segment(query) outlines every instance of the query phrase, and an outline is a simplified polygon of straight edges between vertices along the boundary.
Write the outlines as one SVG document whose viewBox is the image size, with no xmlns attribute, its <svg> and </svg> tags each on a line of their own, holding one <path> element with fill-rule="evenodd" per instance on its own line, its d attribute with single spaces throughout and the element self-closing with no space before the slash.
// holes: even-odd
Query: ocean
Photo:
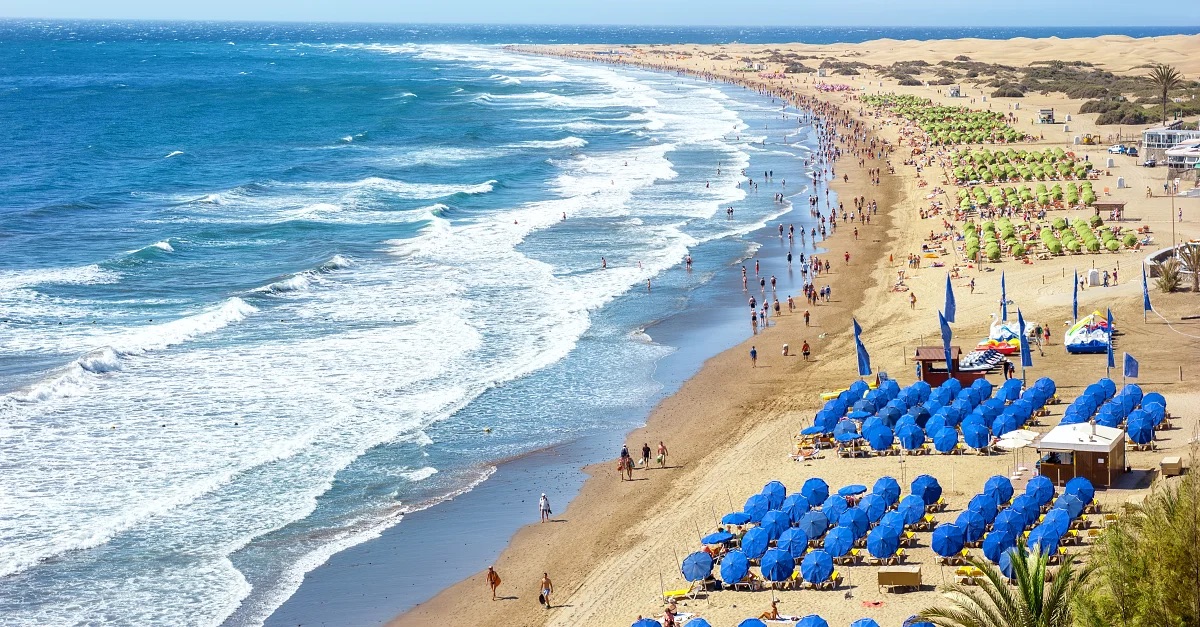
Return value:
<svg viewBox="0 0 1200 627">
<path fill-rule="evenodd" d="M 661 29 L 0 21 L 0 164 L 0 541 L 0 616 L 13 625 L 149 624 L 260 625 L 297 590 L 305 575 L 333 556 L 487 481 L 500 461 L 635 427 L 680 382 L 658 366 L 684 349 L 694 363 L 746 337 L 748 325 L 697 348 L 659 340 L 654 330 L 697 310 L 744 313 L 745 295 L 728 285 L 779 220 L 808 224 L 774 193 L 807 202 L 806 166 L 816 139 L 794 112 L 746 90 L 683 77 L 516 54 L 499 48 L 509 42 L 844 40 L 915 36 L 930 29 Z M 1037 32 L 974 29 L 1000 38 Z M 741 170 L 765 187 L 749 189 Z"/>
</svg>

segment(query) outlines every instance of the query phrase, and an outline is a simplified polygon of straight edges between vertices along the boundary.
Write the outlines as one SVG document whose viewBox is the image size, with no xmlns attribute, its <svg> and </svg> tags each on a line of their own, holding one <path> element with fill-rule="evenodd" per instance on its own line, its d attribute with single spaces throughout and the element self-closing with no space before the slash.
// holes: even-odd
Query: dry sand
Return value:
<svg viewBox="0 0 1200 627">
<path fill-rule="evenodd" d="M 671 448 L 670 469 L 635 472 L 634 482 L 618 482 L 613 462 L 586 469 L 595 475 L 554 524 L 533 524 L 518 532 L 495 565 L 504 580 L 501 601 L 492 602 L 481 574 L 467 579 L 393 621 L 394 625 L 460 624 L 487 625 L 628 625 L 638 616 L 661 615 L 660 582 L 668 589 L 683 587 L 676 560 L 700 548 L 697 534 L 712 531 L 717 517 L 735 508 L 773 478 L 796 490 L 806 477 L 821 476 L 833 486 L 928 473 L 941 479 L 949 506 L 940 521 L 952 520 L 991 475 L 1013 473 L 1012 456 L 935 456 L 840 459 L 832 455 L 802 464 L 789 459 L 794 433 L 811 423 L 821 392 L 842 389 L 856 377 L 849 317 L 858 317 L 875 367 L 889 372 L 904 385 L 913 382 L 913 365 L 906 358 L 916 345 L 937 343 L 937 310 L 941 305 L 946 268 L 909 269 L 907 283 L 919 299 L 911 311 L 907 294 L 888 291 L 909 252 L 916 252 L 931 229 L 940 231 L 941 216 L 923 220 L 918 215 L 935 185 L 953 193 L 937 167 L 925 171 L 929 187 L 919 187 L 914 167 L 901 165 L 904 146 L 891 157 L 897 172 L 873 187 L 847 157 L 837 166 L 851 181 L 833 185 L 843 200 L 860 194 L 879 202 L 881 220 L 863 228 L 859 243 L 844 226 L 826 244 L 832 262 L 844 248 L 854 252 L 853 264 L 835 263 L 830 279 L 835 302 L 814 309 L 813 328 L 806 330 L 800 315 L 781 315 L 769 331 L 708 361 L 697 375 L 653 412 L 646 427 L 628 436 L 631 447 L 664 439 Z M 1158 433 L 1158 451 L 1129 453 L 1128 462 L 1138 471 L 1153 469 L 1165 454 L 1187 454 L 1188 440 L 1196 436 L 1200 382 L 1200 323 L 1179 321 L 1183 315 L 1200 313 L 1200 295 L 1150 293 L 1157 311 L 1167 319 L 1142 323 L 1139 272 L 1144 250 L 1069 256 L 1026 264 L 1007 259 L 988 272 L 967 268 L 955 282 L 957 299 L 956 343 L 967 349 L 986 336 L 990 315 L 998 309 L 1000 269 L 1007 274 L 1008 295 L 1031 321 L 1047 322 L 1056 331 L 1044 357 L 1036 354 L 1029 378 L 1051 376 L 1066 403 L 1105 373 L 1105 356 L 1068 356 L 1061 347 L 1063 322 L 1070 317 L 1072 270 L 1121 267 L 1120 285 L 1081 292 L 1080 312 L 1111 307 L 1122 335 L 1119 344 L 1141 360 L 1141 386 L 1165 394 L 1177 428 Z M 720 52 L 739 58 L 755 51 L 778 50 L 856 58 L 872 64 L 919 57 L 933 63 L 965 53 L 975 60 L 1020 65 L 1043 59 L 1085 59 L 1121 73 L 1149 61 L 1174 63 L 1190 77 L 1200 70 L 1200 37 L 1170 37 L 1136 40 L 1119 36 L 1086 40 L 880 42 L 825 46 L 658 46 L 633 57 L 646 64 L 739 80 L 766 90 L 784 83 L 738 74 L 709 57 Z M 874 566 L 838 567 L 848 581 L 838 590 L 777 592 L 783 614 L 818 614 L 837 626 L 865 616 L 890 626 L 941 600 L 935 589 L 945 576 L 929 547 L 929 533 L 918 533 L 918 547 L 909 550 L 909 563 L 921 565 L 926 587 L 918 593 L 890 594 L 877 591 Z M 1096 190 L 1112 187 L 1112 198 L 1128 201 L 1128 221 L 1152 227 L 1157 244 L 1170 241 L 1170 198 L 1144 198 L 1147 185 L 1160 189 L 1164 170 L 1134 167 L 1129 158 L 1120 158 L 1110 177 L 1096 182 Z M 679 608 L 721 625 L 733 625 L 768 608 L 771 592 L 716 592 Z M 1070 137 L 1085 131 L 1109 135 L 1116 129 L 1094 126 L 1095 115 L 1074 115 L 1071 132 L 1025 125 L 1025 113 L 1018 129 L 1046 132 L 1046 139 L 1024 147 L 1075 149 Z M 824 79 L 879 91 L 903 91 L 946 101 L 936 87 L 897 88 L 894 81 L 867 75 Z M 1107 507 L 1143 494 L 1154 475 L 1137 471 L 1122 488 L 1098 493 Z M 1176 225 L 1181 239 L 1200 236 L 1200 199 L 1179 200 L 1187 221 Z M 1023 113 L 1050 105 L 1071 113 L 1079 106 L 1056 94 L 1020 99 Z M 556 588 L 551 611 L 537 605 L 537 585 L 543 571 L 551 574 Z M 785 342 L 796 348 L 805 337 L 814 345 L 815 363 L 781 355 L 777 348 Z M 857 112 L 860 105 L 845 93 L 825 93 L 819 97 Z M 896 144 L 900 126 L 875 120 L 880 136 Z M 1012 99 L 983 103 L 976 89 L 974 107 L 1007 111 Z M 1081 150 L 1099 165 L 1107 156 L 1103 145 Z M 759 345 L 759 369 L 751 369 L 747 354 L 750 344 Z M 589 49 L 570 47 L 538 51 L 579 56 Z M 1053 406 L 1045 425 L 1056 425 L 1065 405 Z M 815 79 L 785 83 L 798 91 L 810 90 Z M 1115 176 L 1125 176 L 1131 189 L 1115 190 Z M 1067 210 L 1050 215 L 1091 215 Z M 965 285 L 974 276 L 974 295 Z"/>
</svg>

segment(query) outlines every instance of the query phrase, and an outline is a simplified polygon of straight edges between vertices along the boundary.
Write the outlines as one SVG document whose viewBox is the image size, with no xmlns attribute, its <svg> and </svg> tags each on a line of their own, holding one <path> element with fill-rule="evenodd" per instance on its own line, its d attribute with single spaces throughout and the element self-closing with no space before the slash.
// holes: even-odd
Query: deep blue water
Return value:
<svg viewBox="0 0 1200 627">
<path fill-rule="evenodd" d="M 620 29 L 0 21 L 0 190 L 0 597 L 5 624 L 259 624 L 296 589 L 305 574 L 336 551 L 374 537 L 412 512 L 485 481 L 497 460 L 599 433 L 625 432 L 676 382 L 656 377 L 656 365 L 677 348 L 642 331 L 689 308 L 744 308 L 742 293 L 710 290 L 756 245 L 747 236 L 788 210 L 776 192 L 806 200 L 805 163 L 814 138 L 770 101 L 743 90 L 660 74 L 516 55 L 494 44 L 524 41 L 708 41 L 935 36 L 919 30 Z M 776 180 L 748 193 L 742 170 L 775 170 Z M 960 28 L 943 36 L 1034 34 Z M 697 262 L 689 274 L 681 265 L 689 252 Z"/>
</svg>

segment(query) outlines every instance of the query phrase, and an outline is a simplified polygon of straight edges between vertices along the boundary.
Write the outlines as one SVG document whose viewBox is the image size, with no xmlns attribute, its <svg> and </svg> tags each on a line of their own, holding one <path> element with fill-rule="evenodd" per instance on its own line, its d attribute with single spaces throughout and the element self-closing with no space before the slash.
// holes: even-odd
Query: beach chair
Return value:
<svg viewBox="0 0 1200 627">
<path fill-rule="evenodd" d="M 971 567 L 961 566 L 955 570 L 954 576 L 956 583 L 964 585 L 974 585 L 975 581 L 971 573 Z"/>
<path fill-rule="evenodd" d="M 1089 540 L 1094 542 L 1101 534 L 1100 529 L 1096 528 L 1092 528 L 1087 531 L 1087 536 Z"/>
<path fill-rule="evenodd" d="M 663 592 L 663 598 L 665 602 L 678 601 L 685 599 L 694 599 L 696 595 L 699 582 L 693 582 L 689 587 L 673 590 Z"/>
</svg>

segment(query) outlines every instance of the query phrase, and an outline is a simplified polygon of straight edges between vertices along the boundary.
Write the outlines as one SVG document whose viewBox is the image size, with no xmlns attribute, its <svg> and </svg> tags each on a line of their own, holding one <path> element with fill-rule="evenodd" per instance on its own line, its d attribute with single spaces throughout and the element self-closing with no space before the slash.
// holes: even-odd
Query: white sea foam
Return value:
<svg viewBox="0 0 1200 627">
<path fill-rule="evenodd" d="M 23 270 L 0 270 L 0 291 L 14 290 L 39 285 L 55 285 L 106 284 L 115 283 L 120 280 L 120 275 L 116 272 L 101 267 L 95 264 L 85 266 Z"/>
<path fill-rule="evenodd" d="M 562 139 L 549 141 L 526 141 L 516 144 L 516 147 L 525 148 L 543 148 L 547 149 L 568 148 L 584 148 L 589 142 L 579 137 L 570 136 Z"/>
<path fill-rule="evenodd" d="M 170 153 L 165 156 L 164 159 L 168 159 L 185 154 L 183 151 L 178 151 L 178 150 Z"/>
</svg>

